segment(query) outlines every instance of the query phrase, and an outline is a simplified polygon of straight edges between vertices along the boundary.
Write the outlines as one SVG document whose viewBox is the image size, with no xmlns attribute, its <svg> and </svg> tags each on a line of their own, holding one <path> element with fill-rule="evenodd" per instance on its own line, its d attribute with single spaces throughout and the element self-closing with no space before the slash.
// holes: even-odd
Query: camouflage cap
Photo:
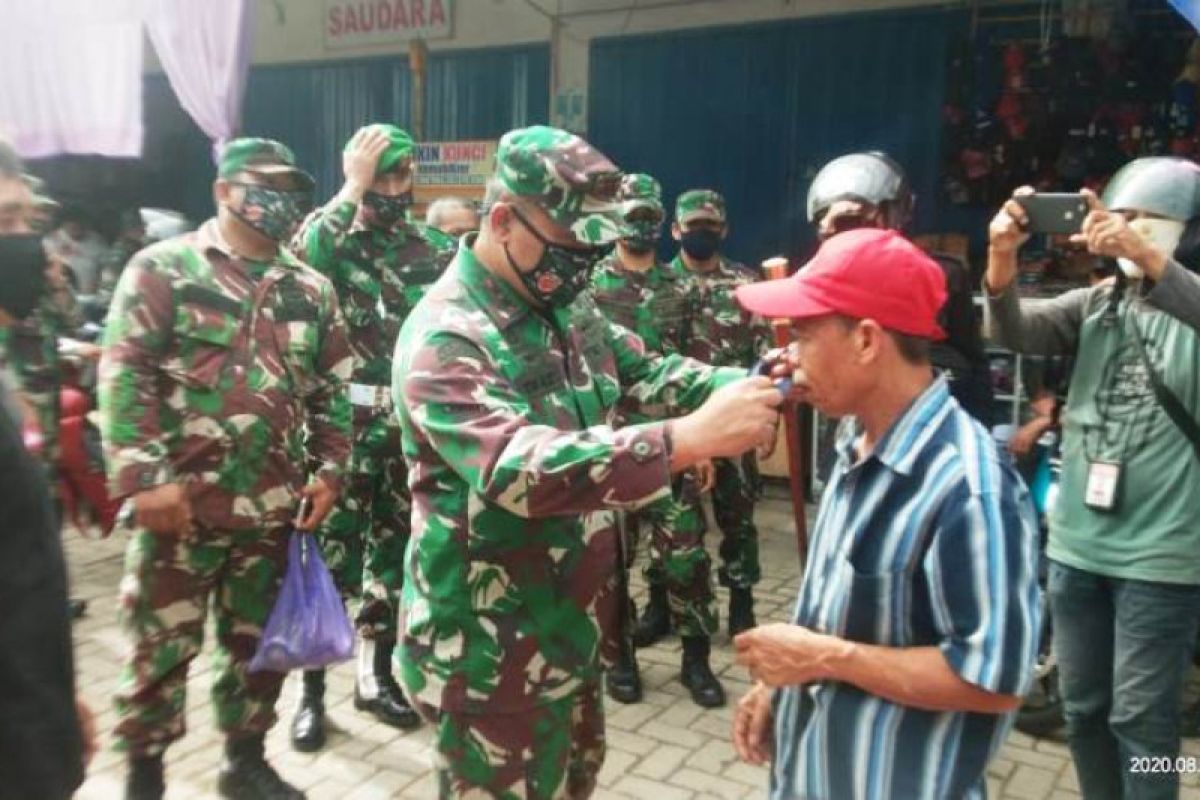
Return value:
<svg viewBox="0 0 1200 800">
<path fill-rule="evenodd" d="M 676 221 L 682 224 L 699 219 L 711 220 L 724 224 L 726 220 L 726 205 L 723 196 L 714 190 L 706 189 L 694 189 L 682 193 L 677 197 L 675 215 Z"/>
<path fill-rule="evenodd" d="M 376 169 L 376 175 L 382 175 L 391 171 L 397 167 L 407 164 L 411 165 L 415 150 L 415 142 L 410 134 L 397 126 L 387 123 L 377 123 L 362 127 L 347 143 L 344 152 L 349 150 L 352 142 L 359 136 L 368 131 L 380 131 L 386 135 L 389 144 L 380 156 Z"/>
<path fill-rule="evenodd" d="M 617 195 L 622 173 L 609 159 L 578 136 L 552 127 L 534 126 L 508 132 L 501 139 L 497 149 L 494 178 L 510 193 L 533 200 L 558 224 L 570 230 L 578 242 L 590 245 L 606 245 L 620 237 Z"/>
<path fill-rule="evenodd" d="M 288 147 L 279 142 L 263 138 L 239 138 L 229 142 L 222 150 L 218 166 L 218 177 L 227 179 L 240 172 L 246 171 L 267 174 L 292 174 L 300 181 L 302 191 L 310 191 L 315 187 L 315 182 L 311 175 L 297 167 L 294 154 Z"/>
<path fill-rule="evenodd" d="M 646 173 L 633 173 L 625 175 L 621 182 L 618 195 L 620 201 L 619 212 L 623 219 L 636 210 L 643 208 L 651 208 L 660 214 L 664 213 L 661 185 L 656 179 Z"/>
</svg>

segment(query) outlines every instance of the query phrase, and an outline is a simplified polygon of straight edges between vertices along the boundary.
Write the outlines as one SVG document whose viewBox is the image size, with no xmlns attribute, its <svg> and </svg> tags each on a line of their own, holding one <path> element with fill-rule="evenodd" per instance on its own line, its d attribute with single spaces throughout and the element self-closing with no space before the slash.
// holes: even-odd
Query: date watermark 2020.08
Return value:
<svg viewBox="0 0 1200 800">
<path fill-rule="evenodd" d="M 1149 757 L 1131 757 L 1128 764 L 1130 772 L 1134 774 L 1162 774 L 1175 773 L 1180 774 L 1200 772 L 1200 758 L 1190 756 L 1168 757 Z"/>
</svg>

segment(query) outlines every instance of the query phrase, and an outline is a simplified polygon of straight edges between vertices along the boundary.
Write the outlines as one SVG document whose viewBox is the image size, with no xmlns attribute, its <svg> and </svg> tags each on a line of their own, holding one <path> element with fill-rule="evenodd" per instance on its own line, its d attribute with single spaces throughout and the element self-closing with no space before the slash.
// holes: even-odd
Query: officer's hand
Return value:
<svg viewBox="0 0 1200 800">
<path fill-rule="evenodd" d="M 699 410 L 672 422 L 673 470 L 679 471 L 706 459 L 735 457 L 770 441 L 774 435 L 779 406 L 783 400 L 783 395 L 772 383 L 769 378 L 758 376 L 743 379 L 717 390 Z"/>
<path fill-rule="evenodd" d="M 190 505 L 183 487 L 177 483 L 170 483 L 139 492 L 133 496 L 137 525 L 159 535 L 175 535 L 186 538 L 192 531 L 192 518 Z"/>
<path fill-rule="evenodd" d="M 1008 200 L 992 220 L 989 226 L 989 256 L 986 280 L 989 288 L 995 293 L 1003 292 L 1016 277 L 1017 267 L 1016 252 L 1031 238 L 1027 229 L 1028 215 L 1015 198 L 1032 194 L 1036 191 L 1030 186 L 1022 186 L 1015 191 L 1012 199 Z"/>
<path fill-rule="evenodd" d="M 379 129 L 370 128 L 361 130 L 355 135 L 343 156 L 343 169 L 346 180 L 346 187 L 360 198 L 374 183 L 379 160 L 389 144 L 388 136 Z"/>
<path fill-rule="evenodd" d="M 773 756 L 773 742 L 771 705 L 772 693 L 763 683 L 757 683 L 738 703 L 734 718 L 732 729 L 733 744 L 740 759 L 747 763 L 758 766 L 768 763 Z"/>
<path fill-rule="evenodd" d="M 297 524 L 300 529 L 314 532 L 331 510 L 337 497 L 337 491 L 322 479 L 318 478 L 301 490 L 301 494 L 309 501 L 308 513 L 299 520 Z"/>
<path fill-rule="evenodd" d="M 715 486 L 715 468 L 711 459 L 705 459 L 695 465 L 694 470 L 696 476 L 698 489 L 701 494 L 709 491 Z"/>
</svg>

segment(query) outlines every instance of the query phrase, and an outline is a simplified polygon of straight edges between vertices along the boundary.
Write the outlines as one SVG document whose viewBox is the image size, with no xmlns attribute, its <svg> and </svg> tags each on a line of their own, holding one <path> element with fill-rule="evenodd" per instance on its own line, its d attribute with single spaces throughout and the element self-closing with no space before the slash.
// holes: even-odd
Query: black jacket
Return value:
<svg viewBox="0 0 1200 800">
<path fill-rule="evenodd" d="M 19 427 L 5 410 L 7 389 L 0 380 L 0 800 L 59 800 L 70 797 L 83 779 L 81 735 L 76 711 L 71 632 L 68 616 L 66 576 L 63 552 L 42 467 L 25 451 Z"/>
</svg>

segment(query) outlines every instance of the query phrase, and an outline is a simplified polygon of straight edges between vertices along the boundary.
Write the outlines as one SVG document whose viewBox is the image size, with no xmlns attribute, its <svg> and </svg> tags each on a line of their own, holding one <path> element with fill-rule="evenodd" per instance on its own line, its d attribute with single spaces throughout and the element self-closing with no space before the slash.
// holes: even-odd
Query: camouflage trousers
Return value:
<svg viewBox="0 0 1200 800">
<path fill-rule="evenodd" d="M 407 468 L 401 453 L 398 428 L 384 420 L 376 419 L 366 423 L 377 430 L 363 430 L 356 418 L 356 438 L 349 471 L 336 504 L 318 534 L 324 560 L 332 573 L 360 633 L 364 638 L 395 638 L 405 550 L 411 533 L 411 500 L 407 484 Z"/>
<path fill-rule="evenodd" d="M 582 800 L 592 795 L 606 752 L 604 714 L 600 684 L 597 680 L 566 697 L 525 711 L 505 714 L 463 714 L 422 707 L 421 711 L 434 725 L 435 769 L 441 799 L 486 797 L 504 800 Z"/>
<path fill-rule="evenodd" d="M 719 553 L 722 564 L 718 571 L 720 585 L 731 588 L 750 588 L 761 580 L 758 532 L 753 520 L 753 513 L 759 490 L 759 475 L 753 454 L 739 459 L 718 459 L 714 461 L 715 484 L 711 494 L 715 520 L 722 534 Z M 671 583 L 670 569 L 652 547 L 650 565 L 644 573 L 649 584 Z M 696 512 L 703 526 L 703 512 L 697 499 Z M 713 623 L 715 631 L 716 619 L 714 614 Z"/>
<path fill-rule="evenodd" d="M 715 459 L 715 484 L 711 494 L 715 520 L 723 535 L 719 548 L 721 566 L 717 572 L 720 585 L 730 588 L 747 589 L 761 581 L 758 532 L 753 520 L 754 508 L 760 492 L 760 478 L 754 454 L 748 454 L 739 459 Z"/>
<path fill-rule="evenodd" d="M 666 585 L 673 624 L 682 636 L 709 636 L 718 630 L 719 617 L 711 579 L 711 559 L 705 548 L 703 539 L 707 526 L 700 500 L 699 486 L 693 473 L 685 473 L 672 481 L 672 498 L 626 517 L 627 552 L 635 553 L 643 521 L 650 526 L 649 563 L 643 572 L 648 582 Z"/>
<path fill-rule="evenodd" d="M 188 667 L 201 649 L 206 616 L 211 602 L 218 645 L 212 657 L 212 697 L 218 729 L 233 738 L 265 733 L 276 723 L 275 707 L 284 675 L 273 671 L 247 672 L 264 626 L 274 604 L 287 559 L 288 529 L 221 531 L 199 529 L 186 539 L 158 535 L 120 522 L 130 535 L 119 599 L 119 621 L 133 648 L 121 674 L 114 700 L 119 719 L 115 732 L 117 747 L 136 756 L 157 754 L 185 733 L 185 697 Z"/>
</svg>

